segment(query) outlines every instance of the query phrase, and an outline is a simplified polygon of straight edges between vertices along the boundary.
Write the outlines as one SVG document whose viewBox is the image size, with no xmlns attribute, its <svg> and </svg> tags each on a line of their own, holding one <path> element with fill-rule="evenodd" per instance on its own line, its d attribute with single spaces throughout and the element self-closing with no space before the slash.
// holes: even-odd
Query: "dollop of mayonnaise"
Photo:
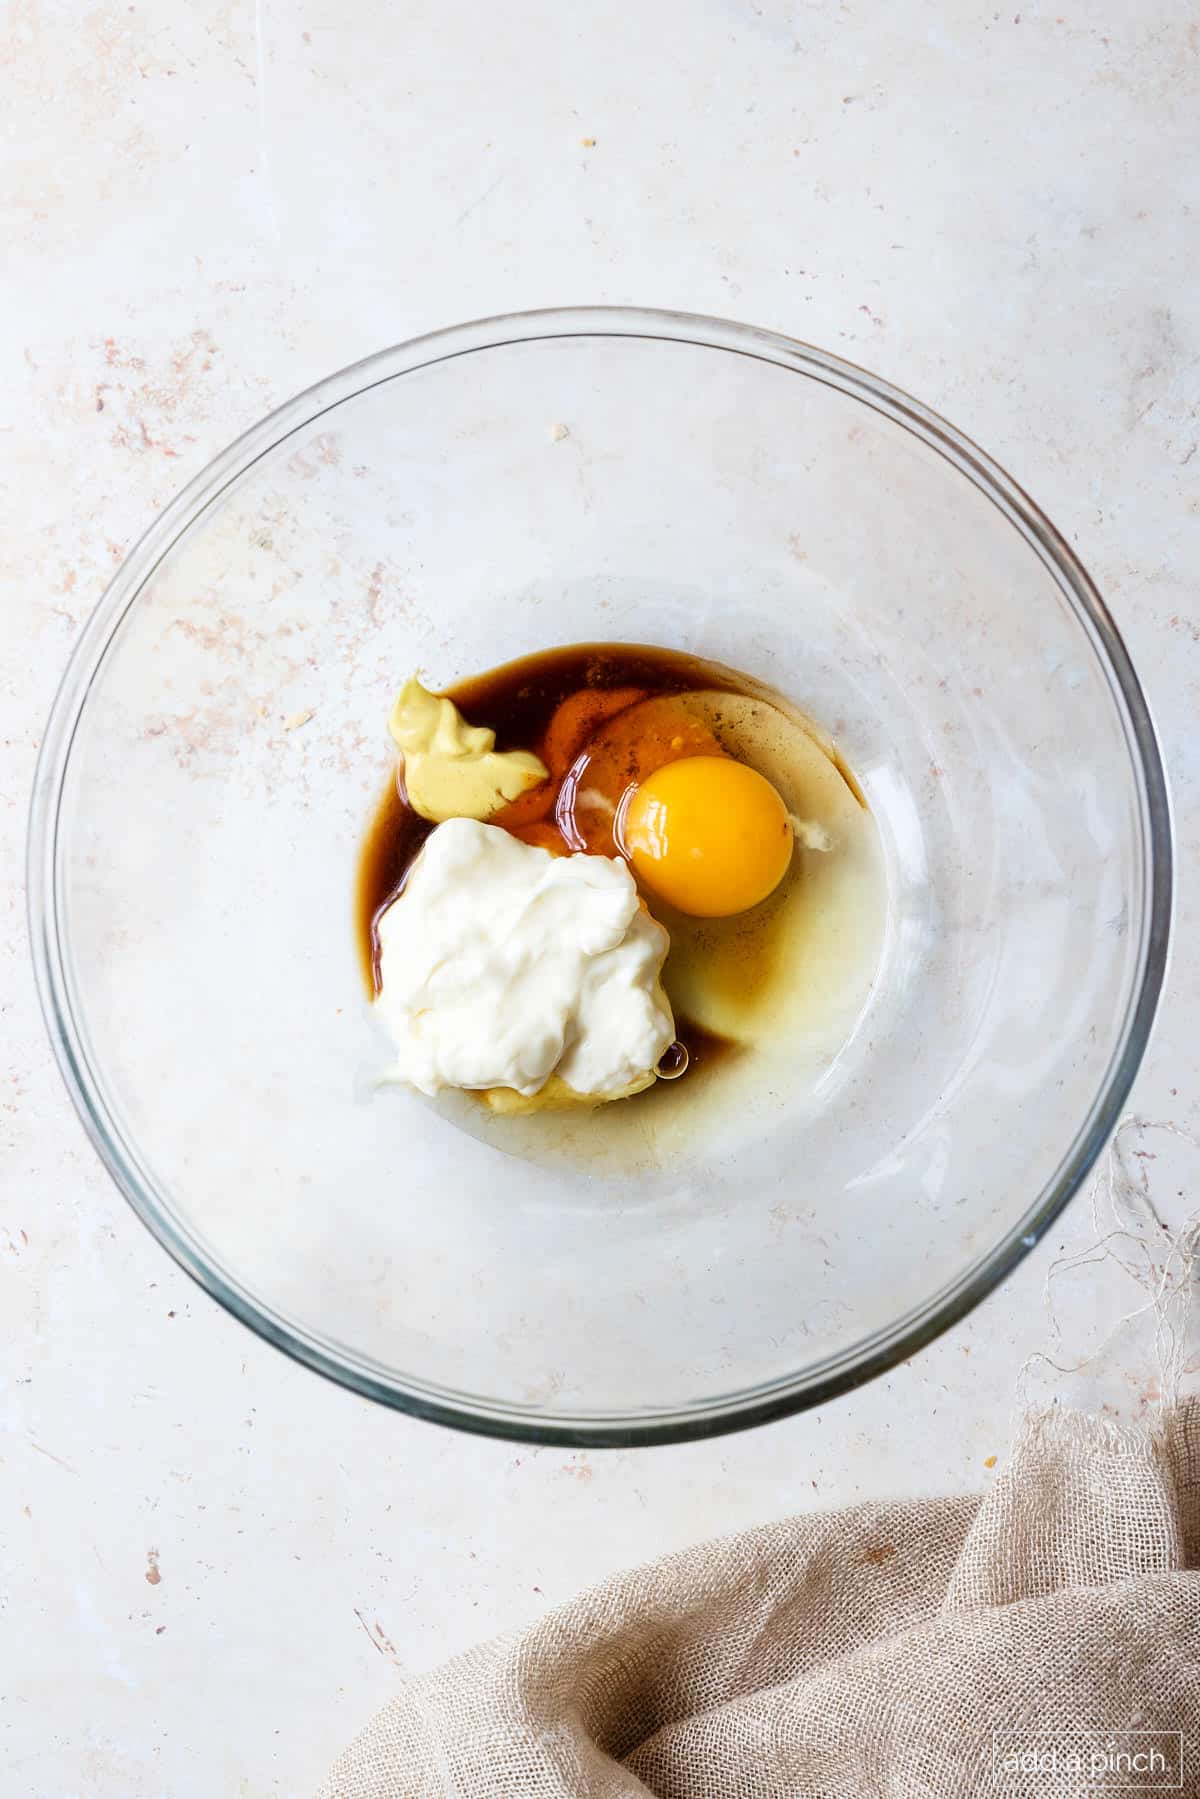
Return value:
<svg viewBox="0 0 1200 1799">
<path fill-rule="evenodd" d="M 547 778 L 548 770 L 536 755 L 524 750 L 496 752 L 494 730 L 468 725 L 450 698 L 428 692 L 414 676 L 402 687 L 389 718 L 389 732 L 402 754 L 405 791 L 410 805 L 422 817 L 438 823 L 458 816 L 482 821 Z"/>
<path fill-rule="evenodd" d="M 379 920 L 381 990 L 375 1003 L 397 1046 L 394 1075 L 432 1096 L 445 1088 L 509 1089 L 526 1096 L 537 1094 L 553 1074 L 573 1092 L 594 1099 L 622 1095 L 649 1084 L 676 1031 L 660 978 L 669 935 L 641 906 L 634 881 L 625 862 L 596 855 L 559 856 L 519 841 L 498 827 L 456 817 L 434 829 L 410 869 L 404 889 Z"/>
</svg>

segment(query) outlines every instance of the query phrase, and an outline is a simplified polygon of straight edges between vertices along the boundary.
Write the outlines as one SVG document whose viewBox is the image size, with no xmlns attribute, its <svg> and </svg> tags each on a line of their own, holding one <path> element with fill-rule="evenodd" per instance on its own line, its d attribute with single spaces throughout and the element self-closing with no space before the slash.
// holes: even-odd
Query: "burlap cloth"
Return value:
<svg viewBox="0 0 1200 1799">
<path fill-rule="evenodd" d="M 1154 1435 L 1124 1431 L 1075 1413 L 1050 1412 L 1033 1419 L 988 1496 L 874 1504 L 792 1519 L 676 1554 L 603 1583 L 521 1632 L 478 1647 L 411 1685 L 377 1716 L 336 1765 L 322 1799 L 752 1799 L 857 1799 L 861 1795 L 1079 1794 L 1131 1788 L 1127 1763 L 1080 1780 L 1068 1752 L 1095 1732 L 1183 1732 L 1183 1781 L 1148 1789 L 1200 1795 L 1200 1406 L 1195 1399 L 1173 1409 Z M 1038 1770 L 1008 1775 L 1004 1758 L 1015 1741 L 992 1733 L 1017 1730 L 1042 1755 Z M 1138 1738 L 1174 1755 L 1170 1738 Z"/>
<path fill-rule="evenodd" d="M 336 1764 L 321 1799 L 856 1799 L 874 1796 L 1076 1795 L 1153 1790 L 1200 1795 L 1200 1400 L 1165 1403 L 1152 1431 L 1122 1430 L 1096 1416 L 1055 1406 L 1028 1415 L 1011 1457 L 985 1496 L 867 1504 L 781 1522 L 688 1550 L 605 1582 L 520 1632 L 476 1648 L 410 1685 L 381 1712 Z M 1189 1307 L 1199 1236 L 1165 1242 L 1143 1171 L 1116 1179 L 1113 1159 L 1104 1190 L 1113 1216 L 1098 1249 L 1148 1291 L 1166 1394 L 1173 1397 L 1185 1347 L 1173 1308 Z M 1151 1747 L 1160 1755 L 1133 1775 L 1119 1753 Z"/>
</svg>

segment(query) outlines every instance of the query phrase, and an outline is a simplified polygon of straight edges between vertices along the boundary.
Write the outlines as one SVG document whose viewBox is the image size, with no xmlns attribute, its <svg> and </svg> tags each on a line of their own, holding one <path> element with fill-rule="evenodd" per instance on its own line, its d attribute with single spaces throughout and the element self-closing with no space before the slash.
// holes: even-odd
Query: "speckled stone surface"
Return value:
<svg viewBox="0 0 1200 1799">
<path fill-rule="evenodd" d="M 0 1298 L 5 1332 L 0 1493 L 0 1788 L 14 1795 L 124 1799 L 301 1794 L 398 1679 L 497 1629 L 522 1623 L 595 1576 L 706 1534 L 863 1495 L 977 1488 L 1004 1449 L 1022 1364 L 1050 1342 L 1040 1293 L 1056 1252 L 1090 1240 L 1082 1200 L 1001 1292 L 911 1365 L 826 1409 L 756 1433 L 692 1447 L 585 1456 L 466 1439 L 385 1414 L 291 1365 L 201 1297 L 136 1223 L 84 1142 L 45 1043 L 28 963 L 20 872 L 26 804 L 40 732 L 75 631 L 129 545 L 171 495 L 235 434 L 296 389 L 383 345 L 457 319 L 545 304 L 631 301 L 741 317 L 831 347 L 918 394 L 995 453 L 1077 545 L 1114 609 L 1156 710 L 1174 789 L 1181 860 L 1174 963 L 1159 1026 L 1134 1099 L 1142 1114 L 1197 1129 L 1197 684 L 1200 671 L 1200 314 L 1195 277 L 1200 31 L 1182 3 L 995 10 L 959 1 L 878 9 L 765 0 L 683 0 L 589 8 L 519 0 L 490 22 L 461 0 L 385 8 L 353 0 L 216 0 L 81 7 L 17 0 L 0 40 L 9 133 L 4 179 L 4 584 L 0 626 L 0 1093 Z M 1137 1302 L 1110 1271 L 1081 1271 L 1055 1283 L 1069 1362 Z M 1194 1166 L 1175 1139 L 1148 1139 L 1157 1204 L 1179 1207 Z M 1116 1416 L 1145 1417 L 1157 1388 L 1136 1355 L 1103 1399 Z"/>
</svg>

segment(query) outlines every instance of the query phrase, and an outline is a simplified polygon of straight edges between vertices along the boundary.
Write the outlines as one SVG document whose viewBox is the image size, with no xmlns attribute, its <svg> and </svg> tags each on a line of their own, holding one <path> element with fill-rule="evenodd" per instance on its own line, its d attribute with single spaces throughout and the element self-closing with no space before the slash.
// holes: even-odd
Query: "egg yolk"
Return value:
<svg viewBox="0 0 1200 1799">
<path fill-rule="evenodd" d="M 793 826 L 784 802 L 772 784 L 751 767 L 721 756 L 690 756 L 657 768 L 630 796 L 620 823 L 620 840 L 645 887 L 683 913 L 701 917 L 725 917 L 759 905 L 779 884 L 789 868 L 793 850 Z"/>
</svg>

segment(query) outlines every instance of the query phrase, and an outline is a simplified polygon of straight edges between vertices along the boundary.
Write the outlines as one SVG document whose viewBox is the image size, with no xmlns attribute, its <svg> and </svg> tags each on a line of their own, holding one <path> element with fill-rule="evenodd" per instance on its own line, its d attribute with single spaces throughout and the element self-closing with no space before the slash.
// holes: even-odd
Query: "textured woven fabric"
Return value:
<svg viewBox="0 0 1200 1799">
<path fill-rule="evenodd" d="M 1160 1759 L 1132 1781 L 1200 1796 L 1200 1403 L 1172 1410 L 1153 1438 L 1060 1410 L 1033 1419 L 987 1496 L 868 1505 L 790 1520 L 686 1551 L 609 1581 L 550 1613 L 527 1631 L 481 1646 L 411 1685 L 372 1722 L 336 1765 L 321 1799 L 796 1799 L 945 1799 L 991 1792 L 1040 1798 L 1131 1789 L 1121 1753 L 1156 1748 Z M 1037 1767 L 1010 1764 L 1014 1744 Z"/>
</svg>

